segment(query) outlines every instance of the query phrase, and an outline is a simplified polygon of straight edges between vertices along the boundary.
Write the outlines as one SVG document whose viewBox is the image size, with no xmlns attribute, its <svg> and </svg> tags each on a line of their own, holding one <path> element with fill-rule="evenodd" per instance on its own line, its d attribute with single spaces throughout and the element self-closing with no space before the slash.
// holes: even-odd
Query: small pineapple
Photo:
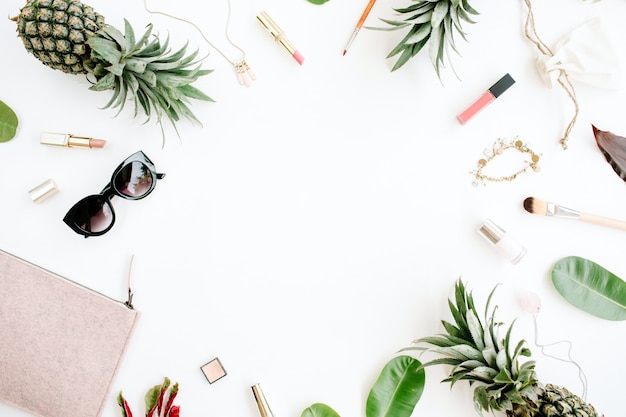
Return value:
<svg viewBox="0 0 626 417">
<path fill-rule="evenodd" d="M 511 325 L 504 339 L 498 339 L 497 328 L 501 323 L 495 323 L 495 307 L 489 315 L 489 304 L 495 288 L 489 296 L 485 310 L 484 326 L 479 319 L 471 293 L 467 292 L 462 281 L 458 280 L 455 286 L 455 300 L 448 302 L 455 324 L 446 321 L 442 321 L 446 333 L 418 339 L 414 342 L 419 345 L 408 348 L 437 353 L 442 357 L 423 363 L 424 367 L 441 364 L 452 366 L 449 376 L 442 381 L 453 385 L 462 379 L 474 386 L 474 400 L 476 411 L 503 412 L 509 417 L 599 417 L 594 407 L 564 388 L 549 384 L 543 385 L 538 381 L 535 370 L 535 362 L 530 360 L 520 363 L 520 356 L 530 357 L 530 350 L 524 346 L 524 340 L 519 341 L 511 351 Z M 431 347 L 418 346 L 425 343 Z"/>
<path fill-rule="evenodd" d="M 413 4 L 405 8 L 393 9 L 404 17 L 398 20 L 382 20 L 392 26 L 391 30 L 400 29 L 410 27 L 409 32 L 389 54 L 388 58 L 400 55 L 393 67 L 392 71 L 401 67 L 420 52 L 425 45 L 429 43 L 429 55 L 436 72 L 439 77 L 441 67 L 445 64 L 444 60 L 451 49 L 458 53 L 455 44 L 454 34 L 456 33 L 466 40 L 466 35 L 462 28 L 462 22 L 475 23 L 472 19 L 472 15 L 479 15 L 477 11 L 471 7 L 468 0 L 412 0 Z"/>
<path fill-rule="evenodd" d="M 71 74 L 85 74 L 93 77 L 94 82 L 90 89 L 96 91 L 112 90 L 112 97 L 103 108 L 118 108 L 121 112 L 127 100 L 133 99 L 135 117 L 141 110 L 148 120 L 154 112 L 160 124 L 164 114 L 174 126 L 182 118 L 201 124 L 188 107 L 189 98 L 207 101 L 214 101 L 205 94 L 189 84 L 212 71 L 201 69 L 195 59 L 197 51 L 185 57 L 186 45 L 172 53 L 168 47 L 169 37 L 162 44 L 157 35 L 152 35 L 152 24 L 148 25 L 142 37 L 138 39 L 129 23 L 125 21 L 124 33 L 105 23 L 104 17 L 78 0 L 28 0 L 14 20 L 17 24 L 17 32 L 27 50 L 47 66 Z"/>
</svg>

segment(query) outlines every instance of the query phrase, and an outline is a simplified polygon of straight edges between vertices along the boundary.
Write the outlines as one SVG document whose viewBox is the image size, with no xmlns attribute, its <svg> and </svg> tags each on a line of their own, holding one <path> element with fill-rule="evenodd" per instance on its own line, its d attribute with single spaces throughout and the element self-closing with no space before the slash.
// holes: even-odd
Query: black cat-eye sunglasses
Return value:
<svg viewBox="0 0 626 417">
<path fill-rule="evenodd" d="M 111 229 L 115 221 L 115 213 L 111 201 L 114 196 L 118 196 L 128 200 L 137 200 L 145 197 L 152 192 L 156 185 L 156 180 L 164 178 L 165 174 L 156 172 L 155 166 L 142 151 L 138 151 L 124 160 L 114 171 L 110 181 L 101 192 L 84 198 L 75 204 L 64 217 L 63 221 L 77 233 L 86 237 L 102 235 Z"/>
</svg>

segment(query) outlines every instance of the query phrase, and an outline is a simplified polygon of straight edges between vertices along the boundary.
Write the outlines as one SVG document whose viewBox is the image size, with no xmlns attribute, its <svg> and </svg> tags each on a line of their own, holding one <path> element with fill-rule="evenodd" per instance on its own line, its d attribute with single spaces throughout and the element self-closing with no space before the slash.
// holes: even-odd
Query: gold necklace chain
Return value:
<svg viewBox="0 0 626 417">
<path fill-rule="evenodd" d="M 512 181 L 530 168 L 537 173 L 540 169 L 538 163 L 541 156 L 535 153 L 519 139 L 516 137 L 508 143 L 499 138 L 494 143 L 491 150 L 485 149 L 485 158 L 480 159 L 477 164 L 478 168 L 470 172 L 476 179 L 471 183 L 475 187 L 481 185 L 485 185 L 485 181 L 492 182 L 504 182 Z M 521 153 L 530 155 L 530 160 L 526 160 L 522 168 L 511 174 L 498 177 L 491 176 L 483 173 L 483 169 L 492 161 L 503 154 L 507 149 L 513 149 Z"/>
<path fill-rule="evenodd" d="M 200 34 L 205 41 L 214 49 L 228 62 L 234 67 L 237 78 L 240 85 L 250 86 L 252 81 L 256 79 L 255 75 L 248 64 L 245 59 L 245 51 L 231 40 L 229 33 L 229 28 L 231 16 L 231 1 L 227 0 L 228 6 L 228 10 L 225 28 L 225 35 L 228 42 L 241 53 L 241 58 L 237 60 L 231 60 L 224 52 L 208 39 L 201 28 L 193 22 L 186 19 L 163 12 L 149 9 L 147 2 L 149 0 L 144 0 L 144 8 L 149 13 L 162 15 L 188 24 L 194 27 Z"/>
</svg>

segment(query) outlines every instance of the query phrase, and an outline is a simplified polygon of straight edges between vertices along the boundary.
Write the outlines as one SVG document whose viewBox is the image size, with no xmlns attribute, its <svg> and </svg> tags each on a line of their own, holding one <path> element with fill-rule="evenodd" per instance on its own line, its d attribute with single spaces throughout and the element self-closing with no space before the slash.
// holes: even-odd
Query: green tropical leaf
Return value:
<svg viewBox="0 0 626 417">
<path fill-rule="evenodd" d="M 481 324 L 479 319 L 475 311 L 472 310 L 467 312 L 467 320 L 471 336 L 474 342 L 477 349 L 482 350 L 486 347 L 483 339 L 484 331 Z"/>
<path fill-rule="evenodd" d="M 91 36 L 87 41 L 92 50 L 91 52 L 93 58 L 95 56 L 102 59 L 110 64 L 115 64 L 120 62 L 122 54 L 117 48 L 117 44 L 113 41 L 95 36 Z"/>
<path fill-rule="evenodd" d="M 328 405 L 321 403 L 315 403 L 309 407 L 302 412 L 301 417 L 340 417 L 338 413 Z"/>
<path fill-rule="evenodd" d="M 366 406 L 366 417 L 410 417 L 424 390 L 425 378 L 425 373 L 421 363 L 417 359 L 407 356 L 397 356 L 388 362 L 383 369 L 368 396 Z"/>
<path fill-rule="evenodd" d="M 427 23 L 419 26 L 416 26 L 417 30 L 411 36 L 404 40 L 404 44 L 413 44 L 417 43 L 430 36 L 432 29 L 429 23 Z"/>
<path fill-rule="evenodd" d="M 435 7 L 432 14 L 431 20 L 431 24 L 433 28 L 438 27 L 441 23 L 446 15 L 448 14 L 449 10 L 449 6 L 448 2 L 438 2 Z"/>
<path fill-rule="evenodd" d="M 569 256 L 558 261 L 553 268 L 551 274 L 553 283 L 558 292 L 571 304 L 586 312 L 598 317 L 609 320 L 618 321 L 626 320 L 626 283 L 621 279 L 603 267 L 585 258 L 574 256 Z"/>
<path fill-rule="evenodd" d="M 481 409 L 488 410 L 489 408 L 489 397 L 487 393 L 487 390 L 485 386 L 478 386 L 474 391 L 474 401 Z"/>
<path fill-rule="evenodd" d="M 510 377 L 506 371 L 505 369 L 501 369 L 501 371 L 495 376 L 493 380 L 497 383 L 510 384 L 514 383 L 514 382 Z"/>
<path fill-rule="evenodd" d="M 113 73 L 109 73 L 105 75 L 106 76 L 100 78 L 96 83 L 92 85 L 89 89 L 95 91 L 103 91 L 114 88 L 115 84 L 115 76 Z"/>
<path fill-rule="evenodd" d="M 7 105 L 4 102 L 0 101 L 0 142 L 6 142 L 10 140 L 15 136 L 18 124 L 18 119 L 14 111 Z"/>
<path fill-rule="evenodd" d="M 152 410 L 157 406 L 159 399 L 163 392 L 167 390 L 171 382 L 169 378 L 165 377 L 163 384 L 153 386 L 152 388 L 147 391 L 144 397 L 145 408 L 146 410 L 146 415 L 149 415 Z"/>
</svg>

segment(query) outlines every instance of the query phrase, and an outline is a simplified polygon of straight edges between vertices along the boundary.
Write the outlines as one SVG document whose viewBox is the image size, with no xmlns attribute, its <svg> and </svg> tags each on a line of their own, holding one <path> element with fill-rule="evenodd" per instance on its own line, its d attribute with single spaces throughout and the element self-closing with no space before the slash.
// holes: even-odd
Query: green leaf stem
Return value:
<svg viewBox="0 0 626 417">
<path fill-rule="evenodd" d="M 425 373 L 421 363 L 416 359 L 409 356 L 397 356 L 388 362 L 383 369 L 368 396 L 366 406 L 366 417 L 410 417 L 424 390 L 425 378 Z"/>
<path fill-rule="evenodd" d="M 4 102 L 0 101 L 0 142 L 6 142 L 10 140 L 15 136 L 18 124 L 18 119 L 14 111 L 7 105 Z"/>
<path fill-rule="evenodd" d="M 569 256 L 558 261 L 553 268 L 551 274 L 553 283 L 558 292 L 571 304 L 586 312 L 598 317 L 609 320 L 618 321 L 626 320 L 626 283 L 621 279 L 601 266 L 585 258 L 574 256 Z"/>
</svg>

